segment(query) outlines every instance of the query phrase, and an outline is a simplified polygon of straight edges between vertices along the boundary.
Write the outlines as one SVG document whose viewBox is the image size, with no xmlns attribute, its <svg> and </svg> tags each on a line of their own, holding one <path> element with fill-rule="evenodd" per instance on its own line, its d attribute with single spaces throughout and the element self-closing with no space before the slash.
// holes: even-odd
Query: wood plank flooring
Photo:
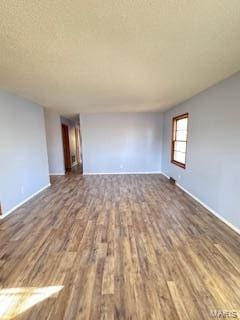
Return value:
<svg viewBox="0 0 240 320">
<path fill-rule="evenodd" d="M 160 175 L 125 175 L 83 176 L 72 173 L 64 177 L 54 177 L 51 187 L 0 222 L 0 319 L 38 319 L 70 320 L 77 319 L 149 319 L 184 320 L 213 319 L 211 312 L 218 310 L 240 311 L 240 237 L 175 186 L 169 184 L 168 180 Z"/>
</svg>

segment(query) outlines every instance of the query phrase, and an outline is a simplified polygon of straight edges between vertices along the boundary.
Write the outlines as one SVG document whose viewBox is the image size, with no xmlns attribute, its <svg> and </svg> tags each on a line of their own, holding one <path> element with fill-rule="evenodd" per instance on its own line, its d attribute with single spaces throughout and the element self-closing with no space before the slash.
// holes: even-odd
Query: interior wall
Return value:
<svg viewBox="0 0 240 320">
<path fill-rule="evenodd" d="M 103 113 L 101 114 L 81 114 L 80 121 L 82 140 L 83 170 L 84 174 L 97 173 L 124 173 L 128 172 L 132 173 L 137 172 L 161 172 L 162 144 L 162 113 Z"/>
<path fill-rule="evenodd" d="M 63 152 L 63 148 L 62 133 L 60 117 L 59 113 L 56 112 L 48 109 L 44 110 L 45 121 L 46 133 L 47 143 L 48 157 L 49 169 L 50 175 L 64 175 L 65 173 L 64 158 Z"/>
<path fill-rule="evenodd" d="M 26 199 L 43 188 L 49 185 L 49 178 L 46 140 L 43 108 L 35 103 L 26 100 L 22 98 L 6 92 L 0 91 L 0 201 L 2 202 L 4 213 L 7 213 Z"/>
<path fill-rule="evenodd" d="M 240 205 L 239 201 L 240 187 L 239 180 L 240 182 L 240 72 L 230 78 L 207 90 L 201 93 L 184 103 L 168 111 L 164 114 L 163 167 L 163 172 L 176 179 L 178 183 L 236 227 L 240 229 Z M 187 153 L 187 161 L 185 170 L 175 165 L 170 163 L 170 156 L 172 117 L 189 112 L 189 127 Z"/>
</svg>

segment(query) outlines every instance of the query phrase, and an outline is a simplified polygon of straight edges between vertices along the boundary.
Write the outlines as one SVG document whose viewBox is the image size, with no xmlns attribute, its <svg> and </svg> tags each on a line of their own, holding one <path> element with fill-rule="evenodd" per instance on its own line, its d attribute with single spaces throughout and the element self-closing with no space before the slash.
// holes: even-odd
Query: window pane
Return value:
<svg viewBox="0 0 240 320">
<path fill-rule="evenodd" d="M 186 151 L 186 142 L 178 142 L 176 141 L 174 146 L 174 150 L 177 151 L 179 151 L 185 153 Z"/>
<path fill-rule="evenodd" d="M 173 129 L 172 127 L 173 134 L 172 141 L 171 158 L 173 162 L 177 165 L 182 166 L 180 167 L 185 168 L 186 160 L 187 143 L 188 129 L 188 114 L 186 113 L 187 114 L 178 115 L 177 117 L 173 118 Z"/>
<path fill-rule="evenodd" d="M 187 139 L 187 131 L 176 131 L 176 139 L 174 140 L 179 140 L 186 141 Z"/>
<path fill-rule="evenodd" d="M 177 120 L 177 130 L 186 130 L 187 132 L 187 126 L 188 120 L 187 118 L 183 118 L 185 119 Z"/>
<path fill-rule="evenodd" d="M 179 162 L 185 164 L 186 154 L 181 152 L 175 151 L 174 152 L 174 160 Z"/>
</svg>

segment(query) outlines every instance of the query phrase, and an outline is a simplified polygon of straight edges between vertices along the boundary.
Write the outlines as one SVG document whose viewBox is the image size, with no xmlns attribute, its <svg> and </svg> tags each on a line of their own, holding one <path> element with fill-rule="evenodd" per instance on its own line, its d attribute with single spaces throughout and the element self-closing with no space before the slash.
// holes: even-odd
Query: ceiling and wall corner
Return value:
<svg viewBox="0 0 240 320">
<path fill-rule="evenodd" d="M 240 0 L 204 0 L 180 1 L 176 0 L 154 1 L 125 0 L 119 1 L 108 0 L 102 1 L 93 0 L 87 1 L 44 0 L 38 1 L 3 0 L 0 4 L 0 41 L 1 45 L 0 66 L 0 88 L 17 94 L 66 115 L 77 114 L 81 112 L 151 111 L 155 110 L 162 111 L 183 101 L 237 72 L 240 68 Z"/>
</svg>

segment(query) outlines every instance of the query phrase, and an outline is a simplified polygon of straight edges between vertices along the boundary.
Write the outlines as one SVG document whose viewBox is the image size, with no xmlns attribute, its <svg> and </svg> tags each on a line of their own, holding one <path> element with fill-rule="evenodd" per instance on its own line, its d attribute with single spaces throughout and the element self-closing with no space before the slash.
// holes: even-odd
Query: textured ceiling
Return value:
<svg viewBox="0 0 240 320">
<path fill-rule="evenodd" d="M 234 0 L 40 0 L 0 0 L 0 87 L 25 97 L 47 107 L 57 109 L 64 114 L 72 114 L 82 112 L 163 110 L 185 100 L 234 73 L 240 69 L 240 0 Z"/>
</svg>

